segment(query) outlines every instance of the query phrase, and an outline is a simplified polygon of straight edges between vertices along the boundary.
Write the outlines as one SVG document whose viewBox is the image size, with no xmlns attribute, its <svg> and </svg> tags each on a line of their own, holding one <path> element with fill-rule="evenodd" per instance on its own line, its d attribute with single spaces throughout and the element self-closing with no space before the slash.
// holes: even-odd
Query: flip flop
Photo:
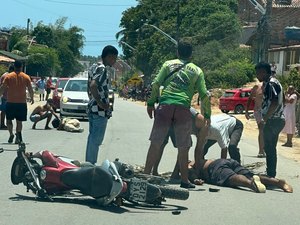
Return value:
<svg viewBox="0 0 300 225">
<path fill-rule="evenodd" d="M 266 188 L 264 184 L 261 183 L 259 176 L 255 175 L 254 174 L 252 183 L 255 188 L 255 191 L 258 193 L 264 193 L 266 192 Z"/>
<path fill-rule="evenodd" d="M 265 158 L 266 157 L 265 153 L 259 153 L 257 156 L 257 158 Z"/>
</svg>

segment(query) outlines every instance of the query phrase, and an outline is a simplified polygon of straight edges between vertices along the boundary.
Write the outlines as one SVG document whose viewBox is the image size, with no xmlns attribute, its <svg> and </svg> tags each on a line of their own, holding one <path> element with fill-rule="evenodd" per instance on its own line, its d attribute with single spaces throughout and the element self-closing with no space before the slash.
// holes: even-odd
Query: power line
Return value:
<svg viewBox="0 0 300 225">
<path fill-rule="evenodd" d="M 65 1 L 49 0 L 44 0 L 44 1 L 56 3 L 63 4 L 73 5 L 88 6 L 97 6 L 112 7 L 129 7 L 132 5 L 119 5 L 113 4 L 115 5 L 107 4 L 91 3 L 77 3 Z"/>
</svg>

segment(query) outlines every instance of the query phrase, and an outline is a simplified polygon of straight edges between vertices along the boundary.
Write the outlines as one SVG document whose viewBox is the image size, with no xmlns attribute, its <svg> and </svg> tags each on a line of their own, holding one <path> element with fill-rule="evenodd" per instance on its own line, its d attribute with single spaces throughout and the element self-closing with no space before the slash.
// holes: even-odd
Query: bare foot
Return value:
<svg viewBox="0 0 300 225">
<path fill-rule="evenodd" d="M 51 128 L 47 126 L 46 128 L 45 126 L 45 130 L 50 130 Z"/>
<path fill-rule="evenodd" d="M 289 193 L 293 193 L 293 189 L 291 185 L 288 184 L 285 180 L 281 179 L 279 181 L 280 188 L 285 192 Z"/>
</svg>

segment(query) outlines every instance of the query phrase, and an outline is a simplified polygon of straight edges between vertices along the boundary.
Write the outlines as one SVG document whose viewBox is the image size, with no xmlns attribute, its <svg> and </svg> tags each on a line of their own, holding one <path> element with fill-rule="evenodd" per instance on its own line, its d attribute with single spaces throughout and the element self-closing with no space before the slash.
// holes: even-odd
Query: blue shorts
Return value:
<svg viewBox="0 0 300 225">
<path fill-rule="evenodd" d="M 1 97 L 0 111 L 6 112 L 6 104 L 7 100 L 5 98 Z"/>
<path fill-rule="evenodd" d="M 43 114 L 42 115 L 38 114 L 34 114 L 30 115 L 30 119 L 32 122 L 36 122 L 42 120 L 46 118 L 50 115 L 52 114 L 50 113 L 52 112 L 48 111 Z"/>
</svg>

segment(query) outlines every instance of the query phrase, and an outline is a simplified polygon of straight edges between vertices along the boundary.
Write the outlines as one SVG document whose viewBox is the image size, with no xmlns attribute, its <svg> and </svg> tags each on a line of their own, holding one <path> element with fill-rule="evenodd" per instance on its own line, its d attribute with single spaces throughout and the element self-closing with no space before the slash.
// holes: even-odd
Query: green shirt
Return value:
<svg viewBox="0 0 300 225">
<path fill-rule="evenodd" d="M 149 106 L 154 106 L 155 102 L 159 97 L 159 103 L 167 105 L 182 105 L 189 108 L 191 103 L 192 97 L 198 91 L 202 104 L 204 104 L 204 118 L 210 118 L 211 113 L 211 109 L 204 78 L 204 74 L 202 70 L 197 66 L 195 64 L 183 61 L 183 60 L 176 59 L 174 60 L 166 61 L 161 68 L 159 73 L 154 80 L 152 84 L 152 89 L 151 96 L 146 104 Z M 169 77 L 168 75 L 177 68 L 183 65 L 185 63 L 186 65 L 182 68 Z M 161 86 L 165 87 L 162 90 L 160 96 L 160 88 Z"/>
</svg>

